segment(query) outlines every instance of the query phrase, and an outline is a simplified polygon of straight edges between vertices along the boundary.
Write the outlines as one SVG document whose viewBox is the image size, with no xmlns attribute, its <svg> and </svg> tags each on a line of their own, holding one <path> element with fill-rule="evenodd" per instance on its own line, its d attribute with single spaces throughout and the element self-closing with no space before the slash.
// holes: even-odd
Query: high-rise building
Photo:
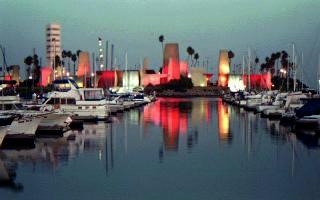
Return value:
<svg viewBox="0 0 320 200">
<path fill-rule="evenodd" d="M 57 55 L 61 58 L 61 27 L 59 24 L 51 23 L 53 24 L 48 24 L 46 27 L 46 56 L 47 66 L 53 66 L 54 57 Z"/>
</svg>

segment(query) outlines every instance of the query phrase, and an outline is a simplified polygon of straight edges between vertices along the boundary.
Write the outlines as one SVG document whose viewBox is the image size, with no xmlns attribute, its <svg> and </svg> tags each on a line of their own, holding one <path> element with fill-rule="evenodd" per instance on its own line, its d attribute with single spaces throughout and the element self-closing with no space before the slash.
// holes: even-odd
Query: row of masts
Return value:
<svg viewBox="0 0 320 200">
<path fill-rule="evenodd" d="M 242 66 L 241 64 L 242 70 L 242 77 L 246 76 L 245 75 L 245 68 L 247 65 L 247 73 L 248 77 L 247 82 L 248 88 L 247 86 L 247 91 L 251 91 L 251 82 L 250 78 L 252 66 L 252 53 L 250 47 L 248 47 L 247 55 L 243 55 L 242 58 Z M 297 62 L 298 62 L 298 58 L 296 55 L 295 46 L 296 45 L 292 44 L 292 56 L 291 60 L 290 60 L 290 56 L 289 55 L 288 65 L 290 65 L 290 61 L 292 63 L 293 86 L 293 92 L 297 92 L 297 86 L 296 88 L 297 82 L 297 71 L 298 67 Z M 303 61 L 304 63 L 303 56 L 303 52 L 301 53 L 300 64 L 300 69 L 301 71 L 300 76 L 301 74 L 300 80 L 301 86 L 303 89 L 304 82 Z M 317 79 L 319 83 L 317 83 L 318 87 L 318 94 L 320 90 L 320 55 L 319 56 L 319 63 L 317 75 Z M 287 69 L 286 75 L 287 73 L 286 79 L 287 83 L 286 86 L 287 86 L 286 90 L 289 91 L 289 69 Z"/>
</svg>

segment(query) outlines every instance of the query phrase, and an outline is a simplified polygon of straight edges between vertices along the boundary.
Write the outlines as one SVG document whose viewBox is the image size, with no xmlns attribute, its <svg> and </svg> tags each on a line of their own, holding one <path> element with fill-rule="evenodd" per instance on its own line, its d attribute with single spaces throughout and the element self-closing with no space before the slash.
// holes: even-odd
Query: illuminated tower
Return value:
<svg viewBox="0 0 320 200">
<path fill-rule="evenodd" d="M 59 24 L 51 23 L 53 24 L 48 24 L 46 28 L 46 56 L 47 66 L 53 66 L 54 57 L 57 55 L 61 58 L 61 27 Z"/>
<path fill-rule="evenodd" d="M 228 76 L 230 72 L 230 64 L 228 54 L 228 50 L 220 50 L 219 61 L 219 71 L 218 84 L 219 86 L 226 87 L 228 83 Z"/>
<path fill-rule="evenodd" d="M 102 40 L 99 36 L 98 41 L 99 50 L 98 57 L 98 64 L 100 68 L 101 72 L 104 68 L 104 61 L 103 56 L 104 56 L 102 44 Z"/>
<path fill-rule="evenodd" d="M 179 48 L 178 43 L 170 43 L 165 45 L 164 60 L 163 73 L 168 74 L 168 81 L 175 79 L 180 79 L 180 67 L 179 52 Z"/>
</svg>

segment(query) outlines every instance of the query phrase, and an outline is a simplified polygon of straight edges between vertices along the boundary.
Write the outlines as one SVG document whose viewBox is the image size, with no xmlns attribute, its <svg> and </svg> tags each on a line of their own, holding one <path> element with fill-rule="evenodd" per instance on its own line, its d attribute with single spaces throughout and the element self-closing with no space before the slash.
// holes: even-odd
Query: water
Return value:
<svg viewBox="0 0 320 200">
<path fill-rule="evenodd" d="M 201 98 L 192 99 L 163 99 L 139 109 L 129 111 L 115 117 L 112 124 L 101 123 L 95 124 L 86 124 L 83 131 L 72 131 L 67 134 L 75 134 L 75 140 L 59 139 L 37 139 L 36 149 L 21 151 L 0 151 L 0 175 L 1 179 L 0 188 L 0 199 L 7 199 L 320 199 L 320 164 L 319 139 L 315 137 L 292 133 L 290 128 L 283 127 L 276 121 L 270 121 L 253 114 L 223 103 L 217 99 Z M 11 174 L 10 180 L 3 178 Z"/>
</svg>

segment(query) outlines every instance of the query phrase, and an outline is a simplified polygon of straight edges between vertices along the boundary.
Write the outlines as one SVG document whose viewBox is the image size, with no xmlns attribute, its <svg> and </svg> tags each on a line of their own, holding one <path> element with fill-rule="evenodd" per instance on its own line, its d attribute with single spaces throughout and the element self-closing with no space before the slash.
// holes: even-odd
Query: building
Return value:
<svg viewBox="0 0 320 200">
<path fill-rule="evenodd" d="M 165 45 L 164 58 L 164 64 L 162 73 L 164 74 L 168 74 L 168 81 L 175 79 L 180 79 L 180 66 L 179 51 L 179 47 L 178 43 L 169 43 Z"/>
<path fill-rule="evenodd" d="M 219 67 L 218 84 L 219 86 L 226 87 L 228 83 L 228 76 L 230 72 L 230 60 L 228 56 L 228 50 L 227 50 L 223 49 L 225 50 L 220 50 L 219 59 Z"/>
<path fill-rule="evenodd" d="M 46 27 L 46 56 L 47 66 L 52 66 L 53 68 L 53 63 L 55 55 L 58 55 L 61 59 L 61 27 L 59 24 L 51 23 L 53 24 L 48 24 Z"/>
</svg>

